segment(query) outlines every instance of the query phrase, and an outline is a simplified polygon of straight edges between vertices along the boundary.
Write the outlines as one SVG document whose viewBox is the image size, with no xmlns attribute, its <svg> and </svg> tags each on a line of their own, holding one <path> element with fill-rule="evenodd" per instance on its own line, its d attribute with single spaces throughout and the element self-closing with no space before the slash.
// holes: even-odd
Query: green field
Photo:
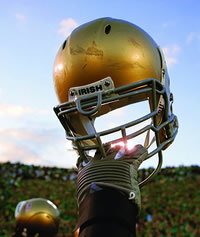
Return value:
<svg viewBox="0 0 200 237">
<path fill-rule="evenodd" d="M 161 171 L 159 175 L 141 190 L 142 196 L 142 209 L 140 218 L 137 227 L 137 236 L 192 236 L 196 237 L 200 236 L 200 166 L 192 166 L 190 167 L 166 168 Z M 18 163 L 14 164 L 8 163 L 0 163 L 0 237 L 13 235 L 15 222 L 14 215 L 15 207 L 19 201 L 37 197 L 49 199 L 57 205 L 61 214 L 61 221 L 58 236 L 64 236 L 68 237 L 73 236 L 73 229 L 77 221 L 78 212 L 76 200 L 76 170 L 72 170 L 44 167 L 23 165 Z M 153 169 L 140 169 L 139 176 L 141 179 L 148 175 Z"/>
</svg>

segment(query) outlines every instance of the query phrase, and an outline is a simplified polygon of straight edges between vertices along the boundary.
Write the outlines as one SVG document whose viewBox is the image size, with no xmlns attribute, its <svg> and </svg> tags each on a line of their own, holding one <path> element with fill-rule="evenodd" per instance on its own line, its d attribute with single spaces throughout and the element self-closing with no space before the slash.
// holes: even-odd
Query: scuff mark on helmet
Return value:
<svg viewBox="0 0 200 237">
<path fill-rule="evenodd" d="M 131 69 L 136 68 L 140 68 L 144 69 L 144 67 L 140 64 L 137 62 L 132 63 L 124 62 L 114 62 L 116 63 L 108 64 L 107 67 L 111 67 L 116 69 L 117 70 Z"/>
<path fill-rule="evenodd" d="M 103 57 L 103 50 L 98 49 L 97 46 L 96 42 L 94 40 L 92 43 L 92 46 L 88 47 L 86 51 L 86 55 L 98 56 Z"/>
<path fill-rule="evenodd" d="M 95 45 L 97 44 L 93 44 L 92 46 L 87 48 L 87 50 L 86 50 L 83 48 L 79 46 L 74 47 L 70 47 L 70 54 L 74 55 L 83 54 L 94 56 L 95 56 L 103 57 L 103 50 L 101 50 L 94 46 Z"/>
<path fill-rule="evenodd" d="M 141 46 L 137 41 L 132 38 L 129 39 L 129 40 L 132 44 L 134 47 L 140 48 Z"/>
<path fill-rule="evenodd" d="M 143 48 L 137 41 L 132 38 L 130 38 L 129 41 L 131 42 L 132 46 L 140 50 L 140 54 L 144 57 L 144 52 Z"/>
<path fill-rule="evenodd" d="M 91 46 L 93 47 L 88 47 L 87 51 L 86 52 L 87 55 L 98 56 L 103 57 L 103 51 L 96 48 L 97 47 Z"/>
<path fill-rule="evenodd" d="M 74 47 L 76 48 L 70 47 L 70 54 L 75 55 L 81 54 L 85 54 L 85 49 L 79 46 Z"/>
<path fill-rule="evenodd" d="M 88 64 L 84 64 L 82 68 L 83 71 L 86 67 L 87 65 Z"/>
</svg>

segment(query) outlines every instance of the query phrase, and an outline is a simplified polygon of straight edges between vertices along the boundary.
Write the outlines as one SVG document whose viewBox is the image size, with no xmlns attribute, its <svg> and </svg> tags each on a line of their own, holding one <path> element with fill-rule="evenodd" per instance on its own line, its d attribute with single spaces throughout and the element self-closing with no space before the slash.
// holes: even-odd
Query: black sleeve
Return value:
<svg viewBox="0 0 200 237">
<path fill-rule="evenodd" d="M 79 219 L 77 227 L 80 227 L 79 237 L 136 237 L 136 221 L 138 213 L 138 207 L 132 201 L 128 200 L 128 197 L 117 190 L 108 188 L 99 191 L 92 193 L 94 194 L 89 194 L 79 206 Z"/>
</svg>

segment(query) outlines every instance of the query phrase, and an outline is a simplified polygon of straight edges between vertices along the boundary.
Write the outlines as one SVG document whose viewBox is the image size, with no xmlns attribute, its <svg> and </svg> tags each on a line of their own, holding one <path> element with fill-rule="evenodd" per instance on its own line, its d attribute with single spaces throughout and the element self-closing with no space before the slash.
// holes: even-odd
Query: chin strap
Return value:
<svg viewBox="0 0 200 237">
<path fill-rule="evenodd" d="M 156 136 L 153 136 L 152 140 L 151 138 L 151 143 L 150 140 L 150 128 L 147 132 L 145 139 L 144 146 L 144 148 L 148 149 L 156 140 Z"/>
<path fill-rule="evenodd" d="M 137 179 L 137 172 L 140 165 L 145 159 L 148 154 L 147 149 L 140 145 L 136 145 L 132 150 L 128 150 L 123 147 L 118 148 L 114 147 L 107 151 L 107 157 L 102 159 L 102 158 L 98 152 L 92 160 L 83 167 L 79 168 L 77 184 L 78 203 L 80 204 L 86 197 L 90 193 L 92 193 L 101 190 L 106 187 L 115 189 L 127 195 L 128 199 L 133 201 L 137 205 L 140 210 L 141 204 L 140 190 Z"/>
</svg>

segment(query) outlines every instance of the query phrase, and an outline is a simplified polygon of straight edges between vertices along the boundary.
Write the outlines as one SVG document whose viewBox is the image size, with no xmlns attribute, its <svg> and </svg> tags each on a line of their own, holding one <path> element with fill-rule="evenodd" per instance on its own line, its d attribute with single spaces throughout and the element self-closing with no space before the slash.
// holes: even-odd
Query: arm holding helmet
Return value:
<svg viewBox="0 0 200 237">
<path fill-rule="evenodd" d="M 147 151 L 142 145 L 138 145 L 129 150 L 124 147 L 118 146 L 112 148 L 107 151 L 107 155 L 105 159 L 102 159 L 101 155 L 97 152 L 93 159 L 84 167 L 79 163 L 78 183 L 77 187 L 78 193 L 78 199 L 80 214 L 79 221 L 76 228 L 80 228 L 80 236 L 123 236 L 135 236 L 136 221 L 141 207 L 141 200 L 140 191 L 137 179 L 137 172 L 140 165 L 147 156 Z M 87 209 L 87 215 L 85 210 L 85 209 Z"/>
</svg>

